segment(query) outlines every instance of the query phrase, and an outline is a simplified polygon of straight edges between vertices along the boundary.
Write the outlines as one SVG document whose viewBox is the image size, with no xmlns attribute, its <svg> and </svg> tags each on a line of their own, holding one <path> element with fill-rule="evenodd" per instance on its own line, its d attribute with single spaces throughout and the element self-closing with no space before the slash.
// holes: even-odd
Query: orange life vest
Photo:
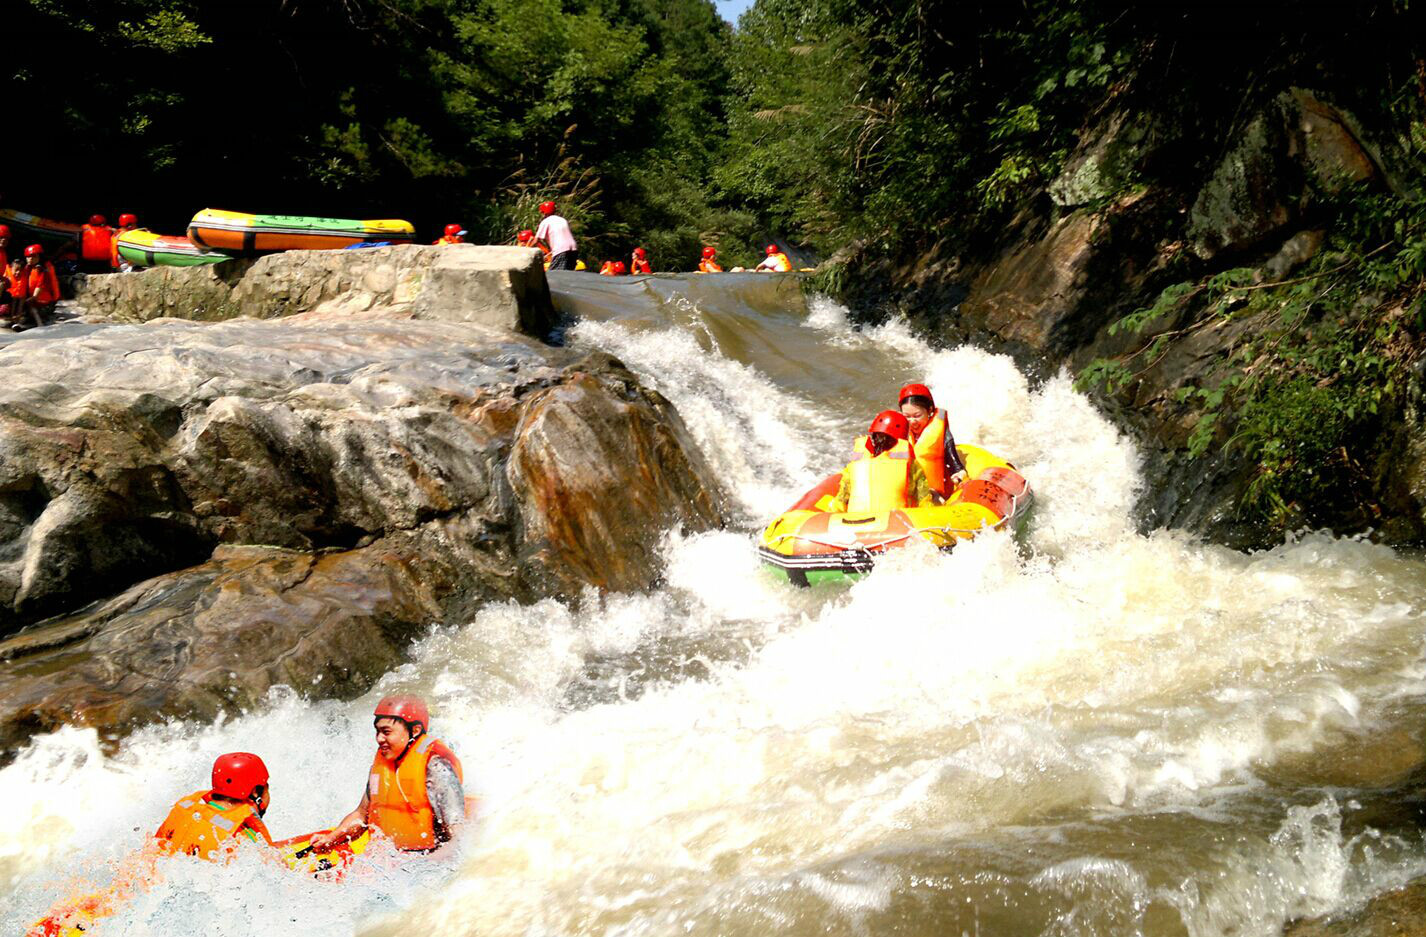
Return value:
<svg viewBox="0 0 1426 937">
<path fill-rule="evenodd" d="M 874 512 L 916 506 L 912 498 L 910 474 L 913 453 L 910 445 L 904 440 L 898 440 L 893 448 L 873 457 L 867 446 L 867 437 L 861 437 L 855 446 L 854 459 L 847 467 L 849 474 L 848 512 Z"/>
<path fill-rule="evenodd" d="M 110 251 L 110 261 L 112 270 L 119 270 L 123 261 L 119 252 L 118 235 L 134 230 L 134 228 L 122 228 L 117 230 L 111 240 Z"/>
<path fill-rule="evenodd" d="M 432 243 L 437 246 L 442 245 L 452 245 L 465 243 L 464 239 L 459 236 L 444 236 Z"/>
<path fill-rule="evenodd" d="M 114 234 L 113 229 L 107 226 L 97 226 L 86 224 L 81 227 L 81 258 L 86 261 L 108 261 L 110 258 L 111 242 Z"/>
<path fill-rule="evenodd" d="M 710 273 L 723 272 L 722 268 L 715 262 L 711 260 L 704 260 L 699 262 L 698 270 L 702 273 Z"/>
<path fill-rule="evenodd" d="M 943 497 L 949 496 L 951 487 L 951 472 L 946 463 L 946 449 L 948 434 L 947 412 L 943 409 L 938 409 L 920 435 L 913 443 L 915 457 L 925 474 L 932 490 Z"/>
<path fill-rule="evenodd" d="M 27 285 L 28 277 L 22 260 L 18 259 L 7 268 L 6 273 L 10 281 L 9 293 L 13 299 L 24 299 L 27 293 Z"/>
<path fill-rule="evenodd" d="M 224 843 L 232 839 L 245 827 L 251 828 L 268 843 L 272 843 L 270 835 L 251 804 L 236 804 L 224 810 L 214 806 L 210 801 L 212 792 L 204 789 L 182 799 L 175 804 L 155 835 L 166 850 L 192 855 L 211 861 Z"/>
<path fill-rule="evenodd" d="M 60 299 L 60 287 L 53 263 L 46 261 L 38 266 L 32 268 L 28 268 L 26 276 L 26 293 L 30 299 L 39 304 L 50 304 L 56 302 Z"/>
<path fill-rule="evenodd" d="M 651 265 L 645 260 L 634 259 L 631 261 L 630 272 L 633 274 L 652 274 Z"/>
<path fill-rule="evenodd" d="M 769 256 L 774 262 L 773 266 L 770 269 L 775 272 L 791 272 L 791 264 L 786 254 L 780 252 Z"/>
<path fill-rule="evenodd" d="M 601 267 L 598 275 L 605 276 L 613 276 L 617 275 L 614 268 L 612 261 L 606 261 Z"/>
<path fill-rule="evenodd" d="M 372 764 L 368 787 L 369 807 L 367 824 L 384 832 L 400 850 L 430 850 L 441 844 L 436 839 L 435 816 L 427 791 L 427 767 L 432 756 L 448 760 L 463 783 L 463 776 L 460 762 L 447 746 L 426 733 L 409 745 L 397 762 L 392 763 L 377 753 Z"/>
</svg>

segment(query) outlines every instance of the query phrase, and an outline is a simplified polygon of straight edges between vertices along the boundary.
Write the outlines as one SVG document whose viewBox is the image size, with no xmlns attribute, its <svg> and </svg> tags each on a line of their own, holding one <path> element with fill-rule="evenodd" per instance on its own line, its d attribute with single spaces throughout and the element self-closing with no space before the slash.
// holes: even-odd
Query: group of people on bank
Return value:
<svg viewBox="0 0 1426 937">
<path fill-rule="evenodd" d="M 467 816 L 461 763 L 451 749 L 429 733 L 430 712 L 423 700 L 406 695 L 383 698 L 374 710 L 373 721 L 377 747 L 363 795 L 356 808 L 330 830 L 313 836 L 307 844 L 314 853 L 325 853 L 369 831 L 389 839 L 398 851 L 431 852 L 454 838 Z M 154 835 L 161 851 L 213 860 L 245 841 L 278 848 L 263 819 L 273 800 L 268 769 L 258 755 L 236 751 L 219 756 L 213 763 L 210 786 L 178 799 Z"/>
<path fill-rule="evenodd" d="M 948 424 L 947 411 L 937 408 L 931 391 L 925 384 L 913 383 L 902 386 L 898 396 L 898 409 L 881 411 L 872 421 L 866 435 L 858 438 L 853 446 L 852 458 L 842 471 L 838 490 L 829 509 L 834 512 L 875 512 L 944 503 L 965 479 L 966 469 Z"/>
<path fill-rule="evenodd" d="M 77 237 L 48 254 L 41 243 L 32 243 L 22 247 L 16 243 L 8 225 L 0 223 L 0 327 L 19 329 L 44 325 L 61 297 L 61 288 L 56 263 L 91 273 L 119 271 L 128 267 L 119 256 L 115 239 L 119 233 L 137 228 L 137 218 L 132 214 L 120 215 L 118 228 L 109 226 L 104 216 L 95 214 L 81 228 Z"/>
<path fill-rule="evenodd" d="M 555 201 L 545 201 L 538 206 L 543 219 L 536 230 L 520 230 L 515 237 L 517 246 L 540 249 L 545 255 L 545 270 L 587 270 L 589 266 L 579 257 L 578 246 L 568 221 L 558 213 Z M 636 246 L 627 262 L 619 259 L 604 260 L 597 273 L 603 276 L 641 275 L 655 273 L 646 247 Z M 791 272 L 792 266 L 787 254 L 775 243 L 766 246 L 766 258 L 752 269 L 758 272 Z M 725 270 L 718 262 L 716 248 L 705 245 L 696 269 L 701 273 L 721 273 Z M 459 222 L 445 225 L 443 236 L 432 243 L 438 245 L 463 244 L 468 233 Z M 745 268 L 735 267 L 730 272 L 743 272 Z"/>
</svg>

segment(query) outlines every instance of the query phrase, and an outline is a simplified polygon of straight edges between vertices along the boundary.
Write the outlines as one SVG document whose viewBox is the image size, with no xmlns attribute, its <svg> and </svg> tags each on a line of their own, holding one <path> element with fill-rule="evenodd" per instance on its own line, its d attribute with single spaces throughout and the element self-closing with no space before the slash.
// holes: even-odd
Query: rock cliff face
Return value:
<svg viewBox="0 0 1426 937">
<path fill-rule="evenodd" d="M 847 299 L 865 319 L 903 314 L 926 333 L 945 342 L 974 341 L 1009 353 L 1042 375 L 1065 367 L 1075 374 L 1096 359 L 1132 355 L 1159 334 L 1174 339 L 1168 352 L 1131 359 L 1132 380 L 1123 392 L 1100 396 L 1104 407 L 1143 444 L 1149 493 L 1141 506 L 1144 526 L 1178 525 L 1241 548 L 1265 545 L 1282 534 L 1243 519 L 1238 508 L 1256 466 L 1238 464 L 1216 446 L 1201 456 L 1190 456 L 1188 442 L 1197 418 L 1182 399 L 1191 389 L 1221 378 L 1230 352 L 1265 324 L 1261 315 L 1213 321 L 1191 307 L 1138 336 L 1113 327 L 1172 283 L 1206 277 L 1229 268 L 1253 267 L 1257 281 L 1276 282 L 1289 277 L 1323 248 L 1322 203 L 1351 185 L 1406 194 L 1419 182 L 1405 171 L 1399 141 L 1367 131 L 1353 114 L 1322 93 L 1292 87 L 1222 129 L 1222 140 L 1189 140 L 1198 125 L 1147 109 L 1104 108 L 1041 201 L 1023 211 L 997 251 L 981 257 L 924 257 L 903 265 L 868 259 Z M 1384 413 L 1378 443 L 1358 456 L 1375 512 L 1346 513 L 1321 504 L 1308 514 L 1345 532 L 1371 528 L 1395 543 L 1426 538 L 1426 495 L 1419 455 L 1426 443 L 1419 401 L 1426 384 L 1418 367 L 1411 387 Z M 1207 154 L 1200 165 L 1177 158 L 1184 149 Z M 1231 436 L 1231 423 L 1224 420 L 1218 438 Z"/>
<path fill-rule="evenodd" d="M 720 494 L 676 412 L 613 359 L 551 347 L 525 335 L 476 324 L 487 314 L 512 317 L 519 303 L 458 279 L 439 258 L 423 272 L 418 294 L 365 289 L 362 277 L 399 266 L 365 251 L 259 262 L 226 288 L 240 307 L 260 292 L 252 279 L 265 269 L 292 296 L 304 277 L 317 277 L 293 304 L 261 308 L 310 311 L 279 319 L 208 323 L 161 319 L 138 325 L 63 326 L 26 334 L 0 351 L 0 633 L 51 620 L 0 643 L 0 751 L 12 749 L 31 730 L 76 720 L 114 730 L 162 715 L 201 715 L 249 704 L 277 682 L 328 695 L 358 694 L 400 658 L 411 638 L 435 621 L 464 619 L 483 600 L 647 588 L 658 575 L 658 544 L 670 526 L 702 530 L 721 523 Z M 163 270 L 93 285 L 85 296 L 92 310 L 104 288 L 122 316 L 135 311 L 124 295 L 181 281 Z M 523 294 L 549 297 L 538 265 Z M 361 296 L 321 280 L 331 270 Z M 493 280 L 518 280 L 516 266 Z M 451 281 L 433 285 L 431 269 Z"/>
</svg>

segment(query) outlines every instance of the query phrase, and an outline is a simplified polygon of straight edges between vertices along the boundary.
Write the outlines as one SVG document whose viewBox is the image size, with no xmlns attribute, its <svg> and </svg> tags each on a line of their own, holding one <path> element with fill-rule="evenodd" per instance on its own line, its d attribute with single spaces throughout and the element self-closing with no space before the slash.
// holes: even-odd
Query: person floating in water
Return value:
<svg viewBox="0 0 1426 937">
<path fill-rule="evenodd" d="M 186 854 L 210 861 L 244 841 L 274 845 L 263 818 L 271 802 L 268 770 L 259 756 L 240 752 L 220 755 L 212 766 L 210 789 L 198 791 L 179 800 L 172 808 L 154 836 L 161 849 L 168 852 Z"/>
<path fill-rule="evenodd" d="M 380 831 L 401 851 L 429 852 L 452 840 L 466 818 L 462 767 L 452 750 L 428 733 L 430 714 L 423 700 L 408 695 L 383 698 L 374 709 L 374 723 L 377 749 L 360 804 L 331 831 L 311 837 L 310 846 L 316 852 L 325 852 L 358 836 L 368 828 Z"/>
<path fill-rule="evenodd" d="M 714 273 L 723 272 L 722 267 L 715 261 L 716 253 L 716 249 L 711 246 L 705 246 L 702 251 L 702 258 L 698 265 L 698 272 L 703 273 Z"/>
<path fill-rule="evenodd" d="M 896 411 L 888 410 L 881 413 L 872 421 L 867 436 L 858 438 L 853 447 L 853 458 L 843 470 L 837 494 L 828 509 L 832 512 L 877 512 L 909 507 L 930 506 L 933 502 L 933 492 L 908 440 L 909 430 L 907 417 Z"/>
<path fill-rule="evenodd" d="M 631 273 L 636 275 L 653 273 L 651 266 L 647 258 L 647 252 L 644 247 L 640 246 L 633 249 L 629 269 Z"/>
</svg>

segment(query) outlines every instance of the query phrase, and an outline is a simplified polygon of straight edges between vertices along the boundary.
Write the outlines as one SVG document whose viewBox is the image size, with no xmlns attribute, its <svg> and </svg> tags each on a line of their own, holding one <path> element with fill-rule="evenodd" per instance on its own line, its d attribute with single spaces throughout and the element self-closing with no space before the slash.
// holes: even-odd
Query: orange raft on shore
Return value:
<svg viewBox="0 0 1426 937">
<path fill-rule="evenodd" d="M 408 221 L 394 219 L 359 220 L 277 215 L 259 215 L 205 208 L 194 216 L 188 227 L 188 238 L 202 249 L 247 253 L 257 253 L 296 250 L 341 249 L 364 243 L 392 242 L 405 243 L 414 240 L 416 230 Z"/>
<path fill-rule="evenodd" d="M 920 538 L 946 550 L 987 530 L 1017 527 L 1025 518 L 1034 499 L 1028 482 L 1010 463 L 979 447 L 965 445 L 956 447 L 967 468 L 967 480 L 941 505 L 870 512 L 832 512 L 827 509 L 837 492 L 841 474 L 831 475 L 805 494 L 795 505 L 772 521 L 761 533 L 758 551 L 763 562 L 797 585 L 854 579 L 871 571 L 878 556 Z"/>
</svg>

